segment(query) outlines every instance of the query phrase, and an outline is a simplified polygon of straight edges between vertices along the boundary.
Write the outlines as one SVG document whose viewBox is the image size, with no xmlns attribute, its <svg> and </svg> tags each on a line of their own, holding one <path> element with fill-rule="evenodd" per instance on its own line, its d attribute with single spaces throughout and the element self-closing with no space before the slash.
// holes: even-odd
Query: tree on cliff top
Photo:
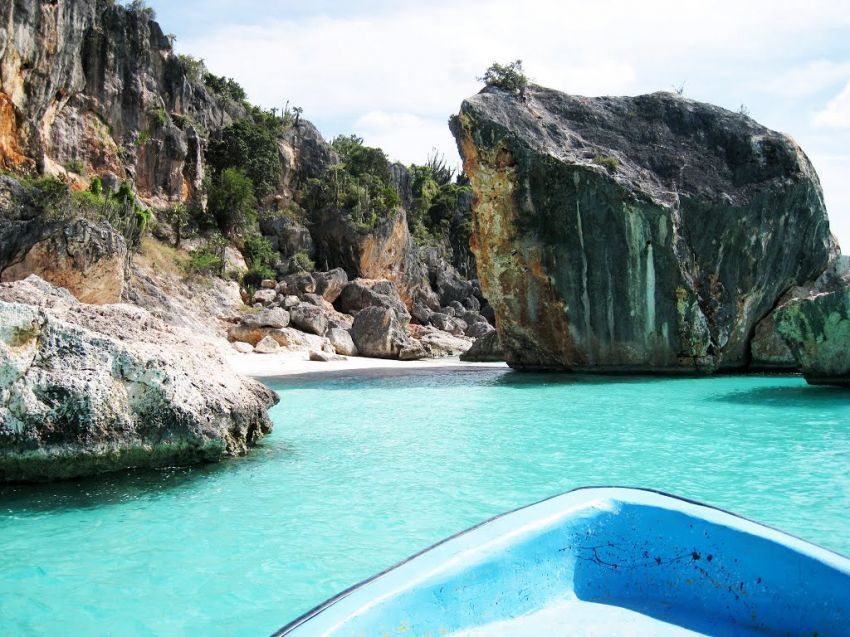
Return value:
<svg viewBox="0 0 850 637">
<path fill-rule="evenodd" d="M 494 63 L 488 68 L 483 77 L 476 78 L 480 81 L 484 82 L 486 86 L 495 86 L 520 97 L 524 97 L 528 84 L 528 77 L 523 73 L 522 61 L 518 59 L 506 65 L 502 65 L 498 63 Z"/>
</svg>

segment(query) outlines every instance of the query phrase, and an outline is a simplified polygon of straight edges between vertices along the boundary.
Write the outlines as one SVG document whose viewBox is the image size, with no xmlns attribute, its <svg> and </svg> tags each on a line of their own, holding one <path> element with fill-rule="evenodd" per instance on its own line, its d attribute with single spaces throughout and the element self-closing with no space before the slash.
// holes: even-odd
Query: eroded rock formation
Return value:
<svg viewBox="0 0 850 637">
<path fill-rule="evenodd" d="M 500 337 L 508 360 L 514 367 L 604 371 L 706 371 L 746 368 L 754 329 L 788 289 L 819 277 L 834 250 L 818 178 L 808 159 L 790 138 L 762 127 L 746 116 L 665 93 L 628 98 L 584 98 L 531 86 L 524 100 L 492 87 L 465 101 L 452 125 L 476 198 L 473 208 L 473 245 L 483 292 L 495 310 Z"/>
<path fill-rule="evenodd" d="M 24 281 L 0 285 L 0 481 L 37 481 L 83 476 L 132 467 L 152 467 L 212 461 L 243 453 L 273 427 L 265 410 L 278 401 L 276 395 L 258 382 L 233 374 L 213 345 L 188 332 L 167 326 L 144 310 L 131 305 L 91 305 L 78 303 L 73 297 L 33 276 Z"/>
</svg>

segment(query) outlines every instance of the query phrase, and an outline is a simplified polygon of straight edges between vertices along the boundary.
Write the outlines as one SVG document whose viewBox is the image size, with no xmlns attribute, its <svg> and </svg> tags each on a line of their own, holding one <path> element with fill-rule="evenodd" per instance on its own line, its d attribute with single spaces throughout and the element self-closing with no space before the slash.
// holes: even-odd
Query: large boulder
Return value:
<svg viewBox="0 0 850 637">
<path fill-rule="evenodd" d="M 328 318 L 323 309 L 314 305 L 307 303 L 301 303 L 290 310 L 291 322 L 293 326 L 303 331 L 320 336 L 324 336 L 328 328 Z"/>
<path fill-rule="evenodd" d="M 816 278 L 824 269 L 834 248 L 817 174 L 802 151 L 789 137 L 764 128 L 746 116 L 663 92 L 637 97 L 585 98 L 532 85 L 523 99 L 492 87 L 465 101 L 452 125 L 475 195 L 472 242 L 484 295 L 495 310 L 500 336 L 509 363 L 515 367 L 600 371 L 708 371 L 746 367 L 753 329 L 790 287 Z"/>
<path fill-rule="evenodd" d="M 10 282 L 20 280 L 34 274 L 58 286 L 66 288 L 82 302 L 100 304 L 120 302 L 124 290 L 127 250 L 126 241 L 107 222 L 93 223 L 83 218 L 58 225 L 45 222 L 44 230 L 53 230 L 38 241 L 22 249 L 15 259 L 0 270 L 0 282 Z"/>
<path fill-rule="evenodd" d="M 398 320 L 405 326 L 409 323 L 411 317 L 394 283 L 387 280 L 378 280 L 356 279 L 344 287 L 335 304 L 338 310 L 347 314 L 355 315 L 360 311 L 369 307 L 380 307 L 394 310 Z"/>
<path fill-rule="evenodd" d="M 397 359 L 403 350 L 410 348 L 414 345 L 397 316 L 394 310 L 384 307 L 373 306 L 364 309 L 357 313 L 350 333 L 359 355 L 368 357 Z"/>
<path fill-rule="evenodd" d="M 344 288 L 348 283 L 348 277 L 345 271 L 341 268 L 337 268 L 326 272 L 319 272 L 313 273 L 313 278 L 315 282 L 315 292 L 320 295 L 328 302 L 333 303 L 339 296 Z"/>
<path fill-rule="evenodd" d="M 415 358 L 441 358 L 462 355 L 472 347 L 473 339 L 448 333 L 430 326 L 410 325 L 410 335 L 421 346 L 422 352 Z"/>
<path fill-rule="evenodd" d="M 812 384 L 836 384 L 850 387 L 850 285 L 843 290 L 819 294 L 805 299 L 792 301 L 778 310 L 776 318 L 778 329 L 800 365 L 807 381 Z"/>
<path fill-rule="evenodd" d="M 287 327 L 290 322 L 290 313 L 283 309 L 276 306 L 272 308 L 266 308 L 261 310 L 255 314 L 246 315 L 242 320 L 242 325 L 252 328 L 262 328 L 266 327 L 277 328 Z"/>
<path fill-rule="evenodd" d="M 278 401 L 276 395 L 260 383 L 237 375 L 228 367 L 217 348 L 187 331 L 171 327 L 134 305 L 83 305 L 32 277 L 25 281 L 0 285 L 0 481 L 39 481 L 83 476 L 133 467 L 154 467 L 212 461 L 244 452 L 272 428 L 266 409 Z"/>
<path fill-rule="evenodd" d="M 327 333 L 327 337 L 337 354 L 347 356 L 356 356 L 358 351 L 348 330 L 340 328 L 330 328 Z"/>
<path fill-rule="evenodd" d="M 476 339 L 472 346 L 460 357 L 461 361 L 468 362 L 501 362 L 505 361 L 505 355 L 497 334 L 495 330 L 488 334 Z"/>
</svg>

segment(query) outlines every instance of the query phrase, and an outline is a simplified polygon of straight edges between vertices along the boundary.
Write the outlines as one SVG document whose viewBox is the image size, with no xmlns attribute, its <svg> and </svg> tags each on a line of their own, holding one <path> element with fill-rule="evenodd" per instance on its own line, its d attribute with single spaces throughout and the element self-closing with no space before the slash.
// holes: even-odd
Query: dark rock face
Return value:
<svg viewBox="0 0 850 637">
<path fill-rule="evenodd" d="M 471 348 L 465 353 L 461 355 L 460 360 L 466 362 L 500 362 L 505 361 L 505 355 L 497 334 L 494 329 L 487 334 L 476 339 Z"/>
<path fill-rule="evenodd" d="M 256 381 L 235 375 L 209 343 L 187 331 L 170 327 L 143 310 L 129 305 L 86 305 L 34 277 L 22 281 L 0 285 L 0 420 L 0 482 L 49 480 L 78 477 L 133 467 L 154 467 L 214 461 L 244 452 L 272 428 L 266 409 L 278 401 L 274 393 Z"/>
<path fill-rule="evenodd" d="M 473 209 L 473 243 L 482 289 L 493 308 L 508 362 L 515 367 L 603 371 L 708 371 L 746 367 L 754 328 L 790 287 L 815 279 L 824 269 L 834 249 L 818 179 L 809 161 L 792 139 L 758 125 L 747 117 L 664 93 L 628 98 L 583 98 L 533 86 L 524 101 L 493 88 L 465 101 L 452 126 L 476 197 Z"/>
</svg>

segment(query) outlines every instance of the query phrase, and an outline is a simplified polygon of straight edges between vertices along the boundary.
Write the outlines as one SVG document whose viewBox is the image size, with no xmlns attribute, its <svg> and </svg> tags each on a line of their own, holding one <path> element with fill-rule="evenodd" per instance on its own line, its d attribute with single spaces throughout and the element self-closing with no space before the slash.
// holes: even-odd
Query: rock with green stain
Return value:
<svg viewBox="0 0 850 637">
<path fill-rule="evenodd" d="M 630 97 L 583 98 L 532 85 L 523 99 L 492 87 L 465 101 L 452 125 L 475 196 L 472 240 L 482 291 L 496 311 L 499 334 L 508 362 L 514 367 L 603 372 L 682 372 L 747 369 L 754 330 L 787 290 L 818 278 L 835 250 L 817 174 L 802 150 L 787 136 L 764 128 L 746 116 L 667 93 Z"/>
<path fill-rule="evenodd" d="M 807 381 L 811 384 L 831 384 L 850 387 L 850 280 L 845 286 L 834 291 L 816 294 L 804 299 L 796 299 L 779 308 L 774 315 L 777 329 L 798 362 Z"/>
</svg>

